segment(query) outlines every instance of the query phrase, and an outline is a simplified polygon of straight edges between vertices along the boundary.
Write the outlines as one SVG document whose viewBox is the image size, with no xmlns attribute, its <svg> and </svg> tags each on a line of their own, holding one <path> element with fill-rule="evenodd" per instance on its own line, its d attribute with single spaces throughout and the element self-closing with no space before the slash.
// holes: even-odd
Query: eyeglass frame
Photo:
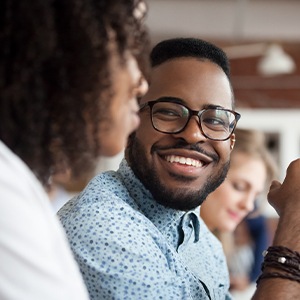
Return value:
<svg viewBox="0 0 300 300">
<path fill-rule="evenodd" d="M 202 134 L 208 139 L 215 141 L 225 141 L 229 139 L 234 132 L 235 129 L 238 122 L 241 117 L 241 114 L 233 110 L 224 108 L 219 106 L 210 106 L 198 111 L 190 109 L 189 107 L 182 103 L 182 101 L 180 98 L 172 97 L 162 97 L 155 100 L 152 100 L 145 103 L 141 105 L 140 106 L 139 112 L 140 112 L 149 105 L 150 111 L 150 116 L 152 127 L 157 131 L 166 134 L 177 134 L 183 132 L 193 116 L 197 116 L 198 118 L 199 127 L 201 131 Z M 152 109 L 155 104 L 162 102 L 166 102 L 178 104 L 182 106 L 188 110 L 189 114 L 187 121 L 183 128 L 177 131 L 173 132 L 168 132 L 160 130 L 155 127 L 153 123 L 153 116 Z M 201 122 L 201 116 L 203 112 L 207 111 L 208 110 L 220 110 L 232 113 L 233 114 L 235 119 L 235 123 L 233 127 L 231 132 L 227 138 L 221 139 L 215 139 L 208 136 L 204 133 Z"/>
</svg>

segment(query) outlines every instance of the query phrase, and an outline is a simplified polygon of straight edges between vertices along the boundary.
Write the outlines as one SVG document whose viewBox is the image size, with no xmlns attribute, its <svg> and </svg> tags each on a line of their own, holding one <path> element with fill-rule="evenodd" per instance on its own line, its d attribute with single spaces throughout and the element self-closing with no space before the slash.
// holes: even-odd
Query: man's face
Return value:
<svg viewBox="0 0 300 300">
<path fill-rule="evenodd" d="M 206 138 L 202 133 L 199 126 L 199 120 L 196 116 L 192 117 L 186 127 L 182 132 L 174 134 L 167 134 L 159 132 L 152 127 L 149 106 L 140 112 L 141 122 L 140 126 L 130 138 L 127 151 L 127 159 L 135 174 L 152 194 L 156 201 L 166 206 L 182 210 L 189 210 L 201 204 L 208 194 L 218 187 L 225 178 L 229 165 L 230 147 L 233 143 L 232 138 L 225 141 L 213 141 Z M 232 95 L 229 81 L 220 67 L 208 61 L 201 61 L 194 58 L 179 58 L 164 63 L 152 69 L 149 91 L 141 100 L 141 104 L 163 97 L 175 97 L 183 100 L 183 104 L 193 110 L 201 110 L 210 105 L 219 106 L 228 109 L 232 109 Z"/>
</svg>

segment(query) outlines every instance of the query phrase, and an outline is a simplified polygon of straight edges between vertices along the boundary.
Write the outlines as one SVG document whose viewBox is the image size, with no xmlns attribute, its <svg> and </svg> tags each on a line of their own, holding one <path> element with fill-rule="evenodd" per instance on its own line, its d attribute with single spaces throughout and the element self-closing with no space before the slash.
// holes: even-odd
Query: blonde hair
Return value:
<svg viewBox="0 0 300 300">
<path fill-rule="evenodd" d="M 274 157 L 269 149 L 268 149 L 266 141 L 266 136 L 264 132 L 256 130 L 250 129 L 244 129 L 236 128 L 234 134 L 235 132 L 235 138 L 236 140 L 234 148 L 231 153 L 231 157 L 234 157 L 235 153 L 244 153 L 252 157 L 261 159 L 264 163 L 266 168 L 267 174 L 267 184 L 278 176 L 278 167 Z"/>
</svg>

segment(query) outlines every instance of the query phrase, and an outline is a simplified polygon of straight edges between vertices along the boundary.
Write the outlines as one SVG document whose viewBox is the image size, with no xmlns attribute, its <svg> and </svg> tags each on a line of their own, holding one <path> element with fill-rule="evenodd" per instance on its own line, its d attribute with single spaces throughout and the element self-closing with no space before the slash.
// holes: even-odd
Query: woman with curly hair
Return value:
<svg viewBox="0 0 300 300">
<path fill-rule="evenodd" d="M 5 0 L 0 3 L 0 187 L 0 257 L 1 261 L 0 280 L 0 296 L 1 300 L 12 299 L 50 300 L 69 299 L 87 299 L 87 293 L 77 266 L 74 261 L 62 229 L 52 210 L 45 191 L 51 187 L 51 176 L 70 170 L 72 178 L 77 178 L 93 169 L 96 159 L 102 155 L 109 156 L 114 155 L 124 148 L 128 136 L 139 124 L 137 98 L 147 90 L 144 77 L 147 71 L 148 47 L 148 35 L 143 21 L 146 10 L 145 3 L 139 0 L 33 0 L 29 1 Z"/>
</svg>

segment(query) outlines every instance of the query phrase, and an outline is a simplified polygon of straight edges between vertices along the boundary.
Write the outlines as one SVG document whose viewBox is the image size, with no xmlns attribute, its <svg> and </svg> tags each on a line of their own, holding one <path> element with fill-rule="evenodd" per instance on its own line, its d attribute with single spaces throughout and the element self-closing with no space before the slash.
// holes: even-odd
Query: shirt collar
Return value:
<svg viewBox="0 0 300 300">
<path fill-rule="evenodd" d="M 165 207 L 154 200 L 149 190 L 148 191 L 135 175 L 125 159 L 123 159 L 120 165 L 118 172 L 121 177 L 123 182 L 142 214 L 146 216 L 151 221 L 176 249 L 184 246 L 184 244 L 194 236 L 193 241 L 196 242 L 199 240 L 200 227 L 199 214 L 200 213 L 199 208 L 187 212 Z M 191 228 L 188 231 L 187 228 Z"/>
</svg>

